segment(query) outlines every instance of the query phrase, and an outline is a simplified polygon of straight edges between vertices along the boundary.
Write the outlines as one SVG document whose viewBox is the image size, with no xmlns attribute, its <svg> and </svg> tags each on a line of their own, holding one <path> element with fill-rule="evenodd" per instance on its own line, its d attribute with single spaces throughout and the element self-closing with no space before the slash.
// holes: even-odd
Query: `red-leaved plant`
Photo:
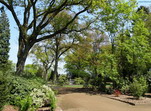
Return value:
<svg viewBox="0 0 151 111">
<path fill-rule="evenodd" d="M 114 90 L 114 95 L 117 97 L 119 97 L 121 94 L 122 93 L 118 90 Z"/>
</svg>

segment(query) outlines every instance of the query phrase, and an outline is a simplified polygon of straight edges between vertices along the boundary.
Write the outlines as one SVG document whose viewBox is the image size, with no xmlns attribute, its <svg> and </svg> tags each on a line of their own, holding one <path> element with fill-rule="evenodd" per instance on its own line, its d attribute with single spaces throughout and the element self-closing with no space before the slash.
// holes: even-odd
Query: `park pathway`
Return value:
<svg viewBox="0 0 151 111">
<path fill-rule="evenodd" d="M 88 93 L 80 92 L 76 91 L 78 92 L 73 91 L 75 92 L 69 91 L 71 92 L 66 92 L 58 95 L 57 100 L 58 98 L 58 106 L 64 111 L 151 111 L 151 105 L 144 105 L 134 106 L 124 103 L 114 100 L 107 98 L 97 94 L 96 95 Z"/>
</svg>

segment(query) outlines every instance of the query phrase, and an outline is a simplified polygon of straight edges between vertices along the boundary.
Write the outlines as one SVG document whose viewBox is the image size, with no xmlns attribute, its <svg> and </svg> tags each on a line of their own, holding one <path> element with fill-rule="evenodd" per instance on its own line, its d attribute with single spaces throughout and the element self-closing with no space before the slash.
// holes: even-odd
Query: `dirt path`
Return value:
<svg viewBox="0 0 151 111">
<path fill-rule="evenodd" d="M 104 97 L 100 95 L 93 95 L 88 93 L 80 92 L 75 92 L 69 91 L 71 92 L 68 92 L 61 94 L 56 98 L 58 98 L 58 102 L 59 108 L 60 106 L 63 111 L 151 111 L 151 105 L 146 105 L 132 106 L 128 104 L 124 103 L 114 100 Z"/>
</svg>

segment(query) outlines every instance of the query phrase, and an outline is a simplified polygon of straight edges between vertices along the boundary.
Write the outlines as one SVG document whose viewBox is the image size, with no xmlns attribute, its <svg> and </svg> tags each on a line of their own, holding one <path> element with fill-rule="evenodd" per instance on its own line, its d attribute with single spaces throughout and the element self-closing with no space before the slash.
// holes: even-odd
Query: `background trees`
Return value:
<svg viewBox="0 0 151 111">
<path fill-rule="evenodd" d="M 141 8 L 137 11 L 135 1 L 128 2 L 124 1 L 116 0 L 112 1 L 108 1 L 105 3 L 100 5 L 101 7 L 96 14 L 101 15 L 94 24 L 91 28 L 93 27 L 92 34 L 89 30 L 89 34 L 84 37 L 91 39 L 88 43 L 85 38 L 86 45 L 84 45 L 84 42 L 79 42 L 83 48 L 80 48 L 80 44 L 77 49 L 71 51 L 70 55 L 66 55 L 66 67 L 68 74 L 78 75 L 83 74 L 82 72 L 86 72 L 92 79 L 90 83 L 103 89 L 104 89 L 107 82 L 112 82 L 114 88 L 120 88 L 125 85 L 121 85 L 124 82 L 128 84 L 134 81 L 133 79 L 137 76 L 145 76 L 141 78 L 145 78 L 146 75 L 150 68 L 149 63 L 150 65 L 150 57 L 151 51 L 150 47 L 149 24 L 149 11 L 144 11 L 144 8 Z M 79 62 L 84 67 L 77 68 Z M 100 38 L 104 35 L 108 35 L 104 38 L 102 38 Z M 96 30 L 99 30 L 99 33 L 95 33 Z M 105 42 L 105 38 L 109 42 Z M 100 86 L 104 84 L 104 87 Z M 146 79 L 143 80 L 146 81 Z M 73 72 L 76 71 L 78 72 Z M 88 46 L 88 50 L 87 49 Z"/>
</svg>

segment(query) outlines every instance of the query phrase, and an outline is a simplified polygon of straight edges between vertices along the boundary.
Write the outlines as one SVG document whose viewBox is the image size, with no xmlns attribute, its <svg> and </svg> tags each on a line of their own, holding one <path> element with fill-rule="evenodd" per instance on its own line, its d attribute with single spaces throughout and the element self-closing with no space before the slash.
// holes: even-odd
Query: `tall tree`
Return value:
<svg viewBox="0 0 151 111">
<path fill-rule="evenodd" d="M 70 50 L 69 54 L 65 57 L 65 60 L 66 64 L 65 65 L 66 71 L 71 78 L 80 77 L 81 77 L 83 78 L 89 74 L 86 72 L 87 60 L 88 56 L 92 49 L 91 43 L 90 45 L 91 39 L 88 37 L 84 37 L 86 38 L 80 38 L 80 39 L 77 45 L 76 45 Z"/>
<path fill-rule="evenodd" d="M 23 71 L 26 59 L 30 50 L 34 44 L 43 40 L 55 37 L 56 35 L 65 32 L 63 33 L 67 33 L 73 31 L 77 31 L 81 29 L 81 28 L 77 30 L 75 29 L 68 30 L 68 27 L 77 17 L 82 18 L 80 17 L 85 15 L 78 16 L 81 14 L 85 12 L 94 4 L 93 0 L 84 0 L 86 1 L 80 0 L 0 0 L 0 3 L 7 7 L 8 9 L 11 13 L 18 27 L 19 32 L 19 36 L 18 41 L 19 45 L 18 56 L 17 54 L 18 59 L 16 67 L 16 73 L 19 75 Z M 56 16 L 57 15 L 61 12 L 64 10 L 67 10 L 73 15 L 71 19 L 65 24 L 62 27 L 61 25 L 57 31 L 55 31 L 52 29 L 52 25 L 50 24 L 49 23 L 53 21 Z M 20 16 L 17 15 L 19 9 L 21 13 Z M 18 18 L 20 18 L 21 15 L 22 17 L 22 21 Z M 44 31 L 44 29 L 49 29 L 46 31 Z M 86 21 L 86 17 L 85 20 L 83 21 Z"/>
<path fill-rule="evenodd" d="M 78 36 L 76 36 L 80 34 L 76 33 L 73 33 L 73 32 L 69 34 L 59 34 L 55 36 L 56 37 L 50 40 L 47 40 L 41 44 L 37 44 L 36 46 L 37 46 L 36 50 L 42 49 L 41 45 L 42 46 L 43 44 L 43 48 L 44 52 L 43 55 L 46 55 L 42 57 L 38 56 L 42 54 L 41 53 L 39 50 L 39 53 L 33 53 L 37 55 L 38 59 L 42 59 L 46 61 L 41 61 L 45 67 L 45 78 L 47 81 L 47 70 L 49 70 L 53 64 L 55 66 L 52 69 L 54 70 L 51 76 L 53 81 L 55 82 L 58 77 L 58 63 L 62 55 L 66 53 L 72 46 L 77 39 Z M 69 14 L 68 11 L 62 11 L 61 13 L 57 15 L 53 22 L 50 22 L 50 25 L 51 23 L 54 31 L 55 29 L 55 31 L 59 30 L 60 26 L 62 26 L 68 22 L 72 17 L 73 16 Z M 73 23 L 68 26 L 68 29 L 76 29 L 78 25 L 78 23 L 77 18 Z M 34 52 L 34 48 L 33 51 L 31 52 Z M 49 64 L 50 63 L 52 64 Z"/>
<path fill-rule="evenodd" d="M 119 34 L 119 38 L 118 36 L 116 41 L 117 45 L 116 48 L 117 53 L 116 54 L 118 62 L 119 70 L 120 73 L 122 73 L 124 78 L 127 77 L 130 79 L 128 80 L 132 80 L 133 76 L 137 75 L 141 75 L 146 74 L 148 69 L 148 65 L 150 64 L 151 60 L 150 58 L 151 54 L 148 38 L 149 32 L 147 28 L 145 26 L 144 20 L 141 18 L 144 18 L 144 13 L 136 13 L 136 12 L 132 14 L 133 23 L 132 24 L 128 29 L 129 30 L 125 30 L 125 32 L 121 34 Z"/>
<path fill-rule="evenodd" d="M 8 55 L 10 47 L 9 49 L 10 42 L 9 44 L 10 35 L 9 22 L 9 21 L 4 9 L 4 7 L 1 8 L 0 23 L 0 67 L 4 67 L 5 65 L 8 61 L 8 59 L 9 55 Z"/>
<path fill-rule="evenodd" d="M 41 68 L 42 71 L 41 76 L 43 78 L 46 80 L 47 80 L 48 74 L 49 72 L 50 74 L 50 68 L 51 70 L 54 60 L 54 55 L 53 51 L 49 48 L 52 43 L 53 42 L 49 40 L 45 41 L 47 40 L 44 41 L 39 44 L 35 44 L 30 52 L 30 56 L 31 56 L 34 62 L 34 64 L 39 65 L 37 66 L 42 66 L 38 68 Z"/>
<path fill-rule="evenodd" d="M 74 36 L 76 35 L 74 34 L 70 35 L 70 36 L 68 35 L 69 36 L 65 35 L 61 35 L 60 33 L 60 37 L 55 38 L 53 41 L 53 46 L 52 44 L 51 49 L 53 52 L 55 57 L 54 58 L 54 69 L 53 67 L 54 71 L 52 77 L 53 81 L 55 82 L 58 77 L 58 64 L 60 60 L 62 55 L 63 55 L 73 47 L 75 39 L 76 38 L 71 36 Z M 72 39 L 70 38 L 72 37 Z"/>
<path fill-rule="evenodd" d="M 107 33 L 109 38 L 112 45 L 112 52 L 114 55 L 115 47 L 115 42 L 114 40 L 117 35 L 121 32 L 123 31 L 123 29 L 127 28 L 128 25 L 130 21 L 130 17 L 133 12 L 135 7 L 136 7 L 135 2 L 135 0 L 128 1 L 126 0 L 106 0 L 105 4 L 102 4 L 102 11 L 101 9 L 98 13 L 102 15 L 98 20 L 99 20 L 97 25 L 100 29 L 102 31 Z"/>
</svg>

